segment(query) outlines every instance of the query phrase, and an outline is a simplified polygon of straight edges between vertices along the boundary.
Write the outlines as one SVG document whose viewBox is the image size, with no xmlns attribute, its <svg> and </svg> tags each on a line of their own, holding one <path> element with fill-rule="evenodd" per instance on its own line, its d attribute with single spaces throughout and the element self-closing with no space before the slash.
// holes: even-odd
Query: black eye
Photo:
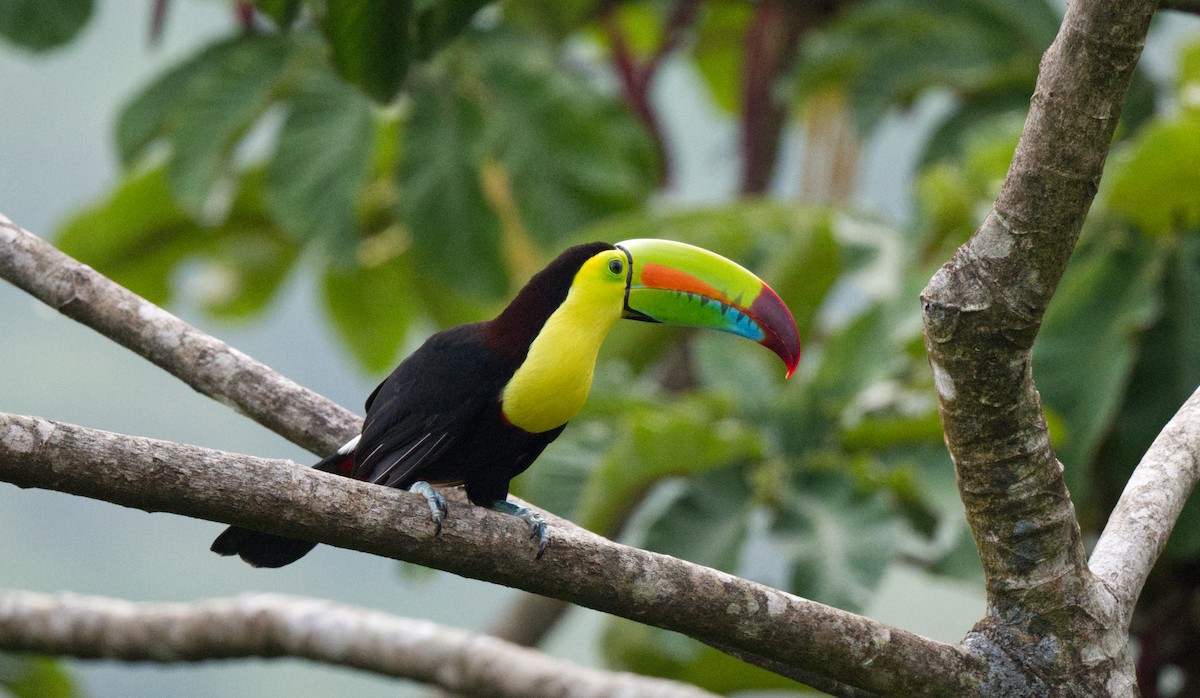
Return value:
<svg viewBox="0 0 1200 698">
<path fill-rule="evenodd" d="M 619 275 L 623 273 L 624 265 L 620 259 L 612 259 L 608 264 L 608 268 L 610 272 L 616 275 Z"/>
</svg>

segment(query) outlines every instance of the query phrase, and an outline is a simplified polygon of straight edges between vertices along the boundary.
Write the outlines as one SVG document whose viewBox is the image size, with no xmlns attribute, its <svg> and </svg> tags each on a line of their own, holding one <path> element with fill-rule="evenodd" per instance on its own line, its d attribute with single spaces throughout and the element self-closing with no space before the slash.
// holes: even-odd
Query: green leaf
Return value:
<svg viewBox="0 0 1200 698">
<path fill-rule="evenodd" d="M 1074 497 L 1086 497 L 1101 441 L 1111 426 L 1135 360 L 1137 335 L 1151 323 L 1158 311 L 1157 287 L 1162 271 L 1162 257 L 1142 235 L 1115 233 L 1094 237 L 1073 256 L 1044 319 L 1034 351 L 1033 372 L 1045 405 L 1062 417 L 1066 431 L 1064 442 L 1055 449 L 1064 466 L 1067 483 Z"/>
<path fill-rule="evenodd" d="M 464 32 L 480 9 L 492 3 L 493 0 L 418 0 L 416 17 L 417 37 L 416 58 L 427 59 L 437 50 L 450 42 Z"/>
<path fill-rule="evenodd" d="M 1176 76 L 1175 87 L 1179 100 L 1185 108 L 1193 110 L 1200 108 L 1200 104 L 1196 104 L 1196 96 L 1193 91 L 1200 82 L 1200 42 L 1194 42 L 1183 47 L 1180 51 L 1178 72 Z"/>
<path fill-rule="evenodd" d="M 259 313 L 271 302 L 298 260 L 301 246 L 272 223 L 267 214 L 264 200 L 265 174 L 260 170 L 253 170 L 244 175 L 228 217 L 210 233 L 214 241 L 201 252 L 225 283 L 202 299 L 205 311 L 214 316 L 230 319 L 243 319 Z"/>
<path fill-rule="evenodd" d="M 217 226 L 203 227 L 193 222 L 172 200 L 163 166 L 126 179 L 108 200 L 76 214 L 59 233 L 56 243 L 61 249 L 156 304 L 168 304 L 172 298 L 172 279 L 185 259 L 204 258 L 215 284 L 209 284 L 201 301 L 211 314 L 229 317 L 243 317 L 259 311 L 271 300 L 298 257 L 299 247 L 270 223 L 262 206 L 262 171 L 251 171 L 245 176 L 225 221 Z"/>
<path fill-rule="evenodd" d="M 640 206 L 656 185 L 654 144 L 624 106 L 583 79 L 565 72 L 548 46 L 531 37 L 501 37 L 481 42 L 481 79 L 488 91 L 487 147 L 507 170 L 524 227 L 535 240 L 552 249 L 560 246 L 562 238 L 606 216 Z"/>
<path fill-rule="evenodd" d="M 756 266 L 759 276 L 768 282 L 788 305 L 803 339 L 814 331 L 817 315 L 841 275 L 850 270 L 844 260 L 842 245 L 836 240 L 832 219 L 819 213 L 805 226 L 803 222 L 805 217 L 792 210 L 789 215 L 793 225 L 797 225 L 797 233 L 772 245 L 768 239 L 761 247 L 760 256 L 762 263 Z"/>
<path fill-rule="evenodd" d="M 166 304 L 171 298 L 170 280 L 176 265 L 185 257 L 196 252 L 208 243 L 208 232 L 198 228 L 173 201 L 164 169 L 160 167 L 126 179 L 108 200 L 75 214 L 58 234 L 56 244 L 62 251 L 92 266 L 105 275 L 156 304 Z"/>
<path fill-rule="evenodd" d="M 699 332 L 689 336 L 689 347 L 694 371 L 699 384 L 706 392 L 719 397 L 736 406 L 739 413 L 752 422 L 772 409 L 779 393 L 789 386 L 782 381 L 783 371 L 782 365 L 774 355 L 762 347 L 734 336 L 712 332 Z"/>
<path fill-rule="evenodd" d="M 419 306 L 413 302 L 410 261 L 404 256 L 398 256 L 377 267 L 326 268 L 323 278 L 323 289 L 327 309 L 340 337 L 361 365 L 369 372 L 378 373 L 392 368 Z"/>
<path fill-rule="evenodd" d="M 998 132 L 1007 132 L 1014 120 L 1017 126 L 1012 141 L 1014 146 L 1029 107 L 1029 87 L 1025 80 L 1015 80 L 1009 85 L 998 84 L 987 90 L 979 93 L 964 95 L 960 100 L 958 107 L 940 123 L 929 138 L 929 144 L 922 158 L 922 165 L 926 166 L 941 161 L 952 161 L 958 159 L 974 145 L 978 147 L 981 139 L 979 133 L 984 132 L 983 139 L 1000 139 Z M 1010 160 L 1014 148 L 1010 146 L 1008 155 Z"/>
<path fill-rule="evenodd" d="M 995 200 L 1009 166 L 1022 129 L 1028 98 L 1022 95 L 1022 112 L 998 109 L 993 113 L 977 112 L 972 106 L 963 106 L 942 128 L 949 128 L 949 122 L 964 119 L 961 132 L 935 136 L 934 141 L 951 140 L 956 141 L 944 148 L 934 144 L 927 152 L 927 158 L 944 157 L 941 161 L 925 167 L 916 184 L 917 196 L 924 214 L 923 225 L 913 227 L 913 245 L 920 248 L 917 257 L 921 262 L 940 264 L 973 234 L 978 224 L 979 213 Z"/>
<path fill-rule="evenodd" d="M 650 400 L 609 397 L 607 401 L 611 418 L 621 418 L 619 429 L 610 439 L 610 447 L 592 473 L 583 491 L 575 520 L 590 530 L 606 533 L 613 531 L 614 524 L 654 484 L 666 478 L 699 474 L 720 466 L 744 460 L 761 458 L 763 451 L 762 436 L 726 414 L 727 409 L 703 399 L 675 399 L 668 403 Z M 591 411 L 604 408 L 606 400 L 604 396 L 593 396 Z"/>
<path fill-rule="evenodd" d="M 718 694 L 728 694 L 736 691 L 769 690 L 773 689 L 793 691 L 799 687 L 795 682 L 780 675 L 751 665 L 685 636 L 620 618 L 610 618 L 605 628 L 602 639 L 603 653 L 611 669 L 681 681 Z"/>
<path fill-rule="evenodd" d="M 281 29 L 285 30 L 290 29 L 299 15 L 302 5 L 301 0 L 255 0 L 255 4 L 259 11 L 269 17 Z"/>
<path fill-rule="evenodd" d="M 843 446 L 850 451 L 868 450 L 873 451 L 884 450 L 912 444 L 932 442 L 941 443 L 943 434 L 939 415 L 935 409 L 927 413 L 916 415 L 903 415 L 871 416 L 861 422 L 842 431 L 840 435 Z"/>
<path fill-rule="evenodd" d="M 124 105 L 118 118 L 115 136 L 118 154 L 124 167 L 129 168 L 143 155 L 150 144 L 165 134 L 175 114 L 179 111 L 194 78 L 222 61 L 225 54 L 237 51 L 241 41 L 235 38 L 219 41 L 207 46 L 194 56 L 173 67 L 152 82 Z"/>
<path fill-rule="evenodd" d="M 985 580 L 977 546 L 966 525 L 955 527 L 954 545 L 935 563 L 928 570 L 938 575 L 968 582 L 977 585 Z"/>
<path fill-rule="evenodd" d="M 77 36 L 90 19 L 93 11 L 93 0 L 6 0 L 0 3 L 0 37 L 23 49 L 35 52 L 47 51 L 67 44 Z"/>
<path fill-rule="evenodd" d="M 722 2 L 711 4 L 702 15 L 702 19 L 697 28 L 694 48 L 691 53 L 701 76 L 707 85 L 715 103 L 726 112 L 735 113 L 740 109 L 745 49 L 745 34 L 754 12 L 750 4 Z"/>
<path fill-rule="evenodd" d="M 83 695 L 74 685 L 72 678 L 65 668 L 55 659 L 44 657 L 17 655 L 0 652 L 0 693 L 13 698 L 75 698 Z"/>
<path fill-rule="evenodd" d="M 788 498 L 772 525 L 772 532 L 791 571 L 791 591 L 817 601 L 848 610 L 858 610 L 866 605 L 891 560 L 897 538 L 896 521 L 881 495 L 868 495 L 855 491 L 841 473 L 809 473 L 802 475 L 796 489 Z"/>
<path fill-rule="evenodd" d="M 192 77 L 169 124 L 167 136 L 172 147 L 168 173 L 173 192 L 182 207 L 194 216 L 202 215 L 214 185 L 227 170 L 235 148 L 241 138 L 280 94 L 289 60 L 295 56 L 300 45 L 287 36 L 250 36 L 241 39 L 201 67 Z"/>
<path fill-rule="evenodd" d="M 906 106 L 927 89 L 942 87 L 977 100 L 984 95 L 1007 95 L 1020 85 L 1031 88 L 1037 72 L 1038 60 L 1057 32 L 1059 17 L 1044 0 L 1006 0 L 998 3 L 985 0 L 933 0 L 916 4 L 899 0 L 877 0 L 856 7 L 808 42 L 798 76 L 801 93 L 810 94 L 832 85 L 846 88 L 857 123 L 869 131 L 890 108 Z"/>
<path fill-rule="evenodd" d="M 334 249 L 351 249 L 357 240 L 355 217 L 356 206 L 362 195 L 373 153 L 374 125 L 371 105 L 358 91 L 315 64 L 314 69 L 305 75 L 293 99 L 290 112 L 280 131 L 267 176 L 267 203 L 274 218 L 284 228 L 303 240 L 326 239 Z"/>
<path fill-rule="evenodd" d="M 388 103 L 395 97 L 407 75 L 413 51 L 413 13 L 412 0 L 338 0 L 327 4 L 325 18 L 322 28 L 331 46 L 333 63 L 339 74 L 349 82 L 361 88 L 373 99 L 380 103 Z"/>
<path fill-rule="evenodd" d="M 412 91 L 411 109 L 403 136 L 403 155 L 399 169 L 401 218 L 411 232 L 423 274 L 438 280 L 443 284 L 475 297 L 496 298 L 508 290 L 508 275 L 501 250 L 501 231 L 498 218 L 485 199 L 479 180 L 479 153 L 484 127 L 484 116 L 481 109 L 439 80 L 426 79 L 419 82 Z"/>
<path fill-rule="evenodd" d="M 751 491 L 746 481 L 743 466 L 733 466 L 711 471 L 689 479 L 684 490 L 659 516 L 650 527 L 644 543 L 644 548 L 735 574 L 748 531 L 751 506 Z"/>
<path fill-rule="evenodd" d="M 897 544 L 898 556 L 936 574 L 974 582 L 982 581 L 982 570 L 972 535 L 966 521 L 954 467 L 946 450 L 936 413 L 932 415 L 937 430 L 931 431 L 925 418 L 914 419 L 903 434 L 885 434 L 878 445 L 857 443 L 857 447 L 876 447 L 874 452 L 855 451 L 855 462 L 865 457 L 877 479 L 873 484 L 894 496 L 897 511 L 907 525 Z M 860 432 L 856 429 L 843 433 L 844 439 L 854 432 Z"/>
<path fill-rule="evenodd" d="M 897 358 L 897 350 L 890 341 L 890 319 L 882 306 L 874 306 L 841 328 L 824 345 L 820 364 L 813 377 L 809 389 L 829 415 L 840 411 L 851 398 L 868 384 L 886 375 Z"/>
<path fill-rule="evenodd" d="M 1193 193 L 1200 190 L 1200 112 L 1183 116 L 1176 121 L 1155 123 L 1147 127 L 1119 156 L 1107 190 L 1107 207 L 1114 212 L 1125 216 L 1149 233 L 1164 234 L 1200 226 L 1200 198 Z"/>
<path fill-rule="evenodd" d="M 506 22 L 515 27 L 547 36 L 557 43 L 563 41 L 586 26 L 595 14 L 595 0 L 504 0 L 501 5 Z"/>
</svg>

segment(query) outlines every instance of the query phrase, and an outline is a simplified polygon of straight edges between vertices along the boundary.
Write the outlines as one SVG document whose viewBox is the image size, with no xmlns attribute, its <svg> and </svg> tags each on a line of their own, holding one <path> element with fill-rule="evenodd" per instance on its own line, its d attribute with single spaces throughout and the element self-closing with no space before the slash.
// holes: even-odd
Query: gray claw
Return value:
<svg viewBox="0 0 1200 698">
<path fill-rule="evenodd" d="M 423 481 L 419 481 L 414 483 L 408 488 L 410 492 L 418 493 L 425 497 L 429 506 L 431 515 L 431 519 L 435 526 L 435 536 L 440 536 L 444 519 L 448 513 L 448 506 L 445 500 L 428 482 Z"/>
<path fill-rule="evenodd" d="M 540 559 L 548 546 L 548 528 L 543 518 L 539 513 L 504 500 L 493 503 L 489 508 L 496 511 L 518 517 L 527 523 L 530 527 L 530 539 L 537 539 L 538 545 L 535 559 Z"/>
</svg>

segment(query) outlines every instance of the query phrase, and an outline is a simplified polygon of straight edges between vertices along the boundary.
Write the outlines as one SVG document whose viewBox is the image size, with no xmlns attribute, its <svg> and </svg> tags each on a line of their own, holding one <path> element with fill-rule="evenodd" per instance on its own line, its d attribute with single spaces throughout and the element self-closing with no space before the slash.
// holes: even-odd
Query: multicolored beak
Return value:
<svg viewBox="0 0 1200 698">
<path fill-rule="evenodd" d="M 800 359 L 800 337 L 792 314 L 776 293 L 762 280 L 735 262 L 702 248 L 673 241 L 654 239 L 634 239 L 615 244 L 627 257 L 629 270 L 626 285 L 624 317 L 635 320 L 714 329 L 739 335 L 755 341 L 774 351 L 786 365 L 787 377 L 791 377 Z"/>
</svg>

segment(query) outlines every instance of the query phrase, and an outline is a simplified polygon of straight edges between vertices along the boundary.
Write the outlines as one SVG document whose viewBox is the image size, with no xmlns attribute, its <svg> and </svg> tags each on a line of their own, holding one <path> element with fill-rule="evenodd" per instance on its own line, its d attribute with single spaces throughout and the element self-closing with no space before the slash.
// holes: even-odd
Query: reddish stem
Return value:
<svg viewBox="0 0 1200 698">
<path fill-rule="evenodd" d="M 660 185 L 670 181 L 672 168 L 658 116 L 650 101 L 650 88 L 665 58 L 680 44 L 688 29 L 694 22 L 700 6 L 699 0 L 677 0 L 665 23 L 662 39 L 648 60 L 642 63 L 634 56 L 616 13 L 619 0 L 601 0 L 596 7 L 596 16 L 610 43 L 614 66 L 621 85 L 623 97 L 627 105 L 645 126 L 656 147 L 660 166 Z"/>
<path fill-rule="evenodd" d="M 166 18 L 170 2 L 169 0 L 155 0 L 152 6 L 152 11 L 149 35 L 149 42 L 151 46 L 158 46 L 164 31 Z"/>
<path fill-rule="evenodd" d="M 239 1 L 234 5 L 235 15 L 239 24 L 243 31 L 248 33 L 254 31 L 254 22 L 256 9 L 253 2 L 245 1 Z"/>
<path fill-rule="evenodd" d="M 761 0 L 757 5 L 746 36 L 746 58 L 743 87 L 742 147 L 743 163 L 741 194 L 748 195 L 763 193 L 768 187 L 776 162 L 779 143 L 786 115 L 786 105 L 779 103 L 773 93 L 776 82 L 793 57 L 805 24 L 796 3 L 786 0 Z"/>
</svg>

